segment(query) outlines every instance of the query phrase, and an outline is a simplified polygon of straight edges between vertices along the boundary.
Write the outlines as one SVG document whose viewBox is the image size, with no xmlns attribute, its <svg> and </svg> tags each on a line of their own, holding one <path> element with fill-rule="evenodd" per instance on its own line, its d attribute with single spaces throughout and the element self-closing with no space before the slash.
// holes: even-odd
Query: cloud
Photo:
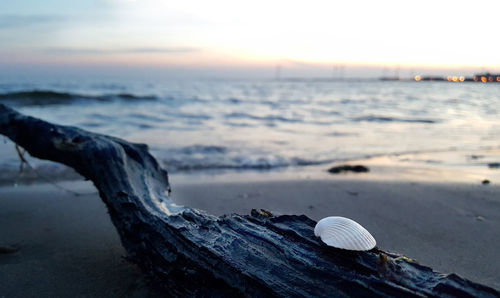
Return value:
<svg viewBox="0 0 500 298">
<path fill-rule="evenodd" d="M 52 15 L 0 15 L 0 29 L 4 29 L 24 27 L 38 25 L 49 24 L 58 22 L 64 19 L 60 16 Z"/>
<path fill-rule="evenodd" d="M 46 52 L 57 54 L 101 54 L 141 54 L 159 53 L 166 54 L 183 54 L 187 53 L 198 52 L 202 50 L 200 48 L 192 47 L 146 47 L 124 48 L 112 48 L 108 49 L 100 48 L 72 48 L 59 47 L 55 48 L 47 48 Z"/>
<path fill-rule="evenodd" d="M 199 48 L 191 47 L 165 47 L 163 48 L 139 48 L 125 49 L 126 52 L 141 53 L 184 53 L 197 52 L 201 50 Z"/>
</svg>

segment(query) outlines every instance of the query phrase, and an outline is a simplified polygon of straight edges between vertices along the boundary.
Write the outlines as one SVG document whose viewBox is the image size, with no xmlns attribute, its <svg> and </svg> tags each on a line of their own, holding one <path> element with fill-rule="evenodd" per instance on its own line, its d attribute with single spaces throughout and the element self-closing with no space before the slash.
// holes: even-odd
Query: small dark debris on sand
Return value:
<svg viewBox="0 0 500 298">
<path fill-rule="evenodd" d="M 328 172 L 333 174 L 337 174 L 347 172 L 364 173 L 369 172 L 369 168 L 365 167 L 367 166 L 359 165 L 342 165 L 340 166 L 336 166 L 329 169 Z"/>
<path fill-rule="evenodd" d="M 11 246 L 0 246 L 0 254 L 12 254 L 17 252 L 18 250 L 19 252 L 19 248 L 18 248 Z"/>
<path fill-rule="evenodd" d="M 490 182 L 488 179 L 484 179 L 482 182 L 483 185 L 487 185 L 491 183 Z"/>
<path fill-rule="evenodd" d="M 273 214 L 269 211 L 262 209 L 258 210 L 254 209 L 251 210 L 251 215 L 255 217 L 262 218 L 266 218 L 273 217 Z"/>
<path fill-rule="evenodd" d="M 496 162 L 492 163 L 488 163 L 488 167 L 491 169 L 500 169 L 500 162 Z"/>
</svg>

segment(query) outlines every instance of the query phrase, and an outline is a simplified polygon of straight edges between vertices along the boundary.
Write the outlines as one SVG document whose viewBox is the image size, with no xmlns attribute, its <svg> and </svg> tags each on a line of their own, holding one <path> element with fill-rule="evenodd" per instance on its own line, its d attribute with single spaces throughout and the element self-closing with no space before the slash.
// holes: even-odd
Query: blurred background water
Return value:
<svg viewBox="0 0 500 298">
<path fill-rule="evenodd" d="M 500 137 L 500 84 L 359 80 L 219 80 L 97 79 L 83 79 L 17 78 L 0 81 L 0 101 L 25 113 L 56 123 L 76 126 L 92 131 L 120 137 L 129 141 L 149 144 L 152 152 L 170 172 L 203 171 L 216 169 L 233 170 L 261 170 L 307 166 L 395 153 L 498 148 Z M 19 160 L 13 155 L 3 157 L 2 168 L 18 168 Z"/>
</svg>

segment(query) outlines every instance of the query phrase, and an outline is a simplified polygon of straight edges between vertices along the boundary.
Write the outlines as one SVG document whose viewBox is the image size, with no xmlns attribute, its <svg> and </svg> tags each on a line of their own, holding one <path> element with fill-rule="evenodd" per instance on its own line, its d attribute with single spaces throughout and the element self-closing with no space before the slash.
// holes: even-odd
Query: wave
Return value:
<svg viewBox="0 0 500 298">
<path fill-rule="evenodd" d="M 159 159 L 164 167 L 170 171 L 176 172 L 189 171 L 218 170 L 268 170 L 285 167 L 315 165 L 331 162 L 331 160 L 316 160 L 297 157 L 289 157 L 277 154 L 268 154 L 261 152 L 250 152 L 236 148 L 229 148 L 224 146 L 212 144 L 196 144 L 192 145 L 174 148 L 155 150 L 155 154 Z"/>
<path fill-rule="evenodd" d="M 263 121 L 267 121 L 271 122 L 275 121 L 284 122 L 296 123 L 302 121 L 299 119 L 287 118 L 287 117 L 271 115 L 263 116 L 257 116 L 245 113 L 234 112 L 236 113 L 232 113 L 225 115 L 226 118 L 233 119 L 247 119 Z"/>
<path fill-rule="evenodd" d="M 212 156 L 196 157 L 187 157 L 185 156 L 181 158 L 178 157 L 162 159 L 163 166 L 172 172 L 194 171 L 213 170 L 269 170 L 297 166 L 309 166 L 314 165 L 327 164 L 331 162 L 331 160 L 310 160 L 298 158 L 270 157 L 260 157 L 256 156 L 252 157 L 235 156 L 231 157 L 224 156 L 216 157 Z"/>
<path fill-rule="evenodd" d="M 227 152 L 227 148 L 222 146 L 210 145 L 194 145 L 190 146 L 184 147 L 178 150 L 184 154 L 223 154 Z"/>
<path fill-rule="evenodd" d="M 437 120 L 429 119 L 421 119 L 401 118 L 386 116 L 381 116 L 367 115 L 369 116 L 364 116 L 352 118 L 352 120 L 362 122 L 394 122 L 415 123 L 426 123 L 430 124 L 439 122 Z"/>
<path fill-rule="evenodd" d="M 211 145 L 193 145 L 190 146 L 167 150 L 162 152 L 158 151 L 159 156 L 162 166 L 170 172 L 200 171 L 221 170 L 234 170 L 238 171 L 253 170 L 264 171 L 285 168 L 328 165 L 334 163 L 346 162 L 369 159 L 386 156 L 399 156 L 409 154 L 417 154 L 443 152 L 456 151 L 456 148 L 447 148 L 423 150 L 416 150 L 398 151 L 379 153 L 344 156 L 338 156 L 330 158 L 315 159 L 298 157 L 288 157 L 280 155 L 263 155 L 256 153 L 246 154 L 242 152 L 235 152 L 229 148 L 221 146 Z"/>
<path fill-rule="evenodd" d="M 344 163 L 355 160 L 368 159 L 384 156 L 403 156 L 407 154 L 416 155 L 414 154 L 445 152 L 456 152 L 458 148 L 449 148 L 426 150 L 403 151 L 397 152 L 372 154 L 344 157 L 337 157 L 330 159 L 308 159 L 297 157 L 288 157 L 276 155 L 262 155 L 254 154 L 250 156 L 240 152 L 236 154 L 230 148 L 216 145 L 192 145 L 185 147 L 155 150 L 155 154 L 164 169 L 171 173 L 214 171 L 269 171 L 287 168 L 313 166 L 322 166 L 337 163 Z M 11 185 L 17 183 L 49 182 L 83 179 L 74 170 L 63 165 L 44 161 L 33 161 L 33 165 L 36 170 L 27 167 L 20 175 L 18 161 L 15 157 L 0 162 L 0 185 Z M 491 168 L 498 168 L 498 162 L 487 164 Z M 442 162 L 431 160 L 423 160 L 423 162 L 430 163 Z M 327 167 L 323 168 L 326 172 Z"/>
<path fill-rule="evenodd" d="M 122 93 L 98 95 L 90 95 L 55 91 L 49 90 L 30 90 L 28 91 L 23 91 L 11 92 L 0 94 L 0 101 L 7 102 L 16 105 L 31 105 L 29 106 L 38 105 L 51 105 L 68 104 L 77 101 L 86 101 L 90 100 L 99 101 L 110 101 L 121 100 L 128 101 L 151 100 L 155 100 L 158 98 L 149 94 L 144 96 L 127 93 Z"/>
<path fill-rule="evenodd" d="M 155 100 L 158 98 L 155 96 L 151 95 L 147 95 L 141 96 L 128 93 L 117 93 L 119 94 L 114 94 L 101 96 L 97 97 L 103 99 L 109 98 L 113 98 L 125 100 Z"/>
</svg>

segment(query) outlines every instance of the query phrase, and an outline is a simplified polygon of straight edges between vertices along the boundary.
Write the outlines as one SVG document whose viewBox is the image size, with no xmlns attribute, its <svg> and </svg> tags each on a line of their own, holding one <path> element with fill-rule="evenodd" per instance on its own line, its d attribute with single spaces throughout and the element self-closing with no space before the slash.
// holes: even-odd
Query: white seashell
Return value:
<svg viewBox="0 0 500 298">
<path fill-rule="evenodd" d="M 342 217 L 333 216 L 321 219 L 315 226 L 314 231 L 315 236 L 320 237 L 323 242 L 330 246 L 342 249 L 360 251 L 370 250 L 376 246 L 376 241 L 370 233 L 358 223 L 350 219 Z"/>
</svg>

